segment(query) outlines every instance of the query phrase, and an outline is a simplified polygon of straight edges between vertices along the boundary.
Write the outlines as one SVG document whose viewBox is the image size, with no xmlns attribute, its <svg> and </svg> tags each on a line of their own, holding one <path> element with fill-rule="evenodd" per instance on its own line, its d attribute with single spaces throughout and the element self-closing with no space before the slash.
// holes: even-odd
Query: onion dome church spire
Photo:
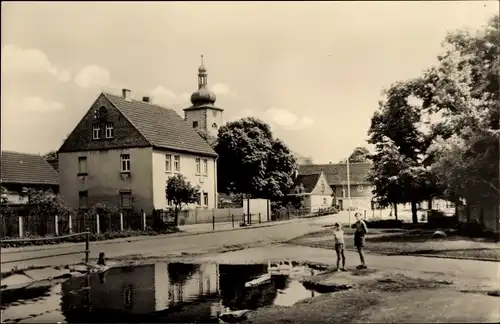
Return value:
<svg viewBox="0 0 500 324">
<path fill-rule="evenodd" d="M 203 55 L 201 55 L 201 64 L 198 69 L 198 90 L 194 92 L 191 96 L 191 103 L 195 106 L 204 105 L 208 104 L 213 105 L 216 100 L 216 96 L 213 92 L 208 89 L 207 82 L 207 76 L 208 76 L 206 67 L 204 66 Z"/>
</svg>

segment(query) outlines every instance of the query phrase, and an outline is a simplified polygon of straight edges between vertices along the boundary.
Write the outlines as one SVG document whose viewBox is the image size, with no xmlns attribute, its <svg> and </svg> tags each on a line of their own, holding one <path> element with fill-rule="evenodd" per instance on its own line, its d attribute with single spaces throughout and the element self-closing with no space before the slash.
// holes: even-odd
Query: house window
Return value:
<svg viewBox="0 0 500 324">
<path fill-rule="evenodd" d="M 199 175 L 201 172 L 201 160 L 200 158 L 196 158 L 195 160 L 196 166 L 196 175 Z"/>
<path fill-rule="evenodd" d="M 130 154 L 123 154 L 119 157 L 121 157 L 121 172 L 130 172 L 131 168 Z"/>
<path fill-rule="evenodd" d="M 321 192 L 323 195 L 326 189 L 325 186 L 325 183 L 321 183 Z"/>
<path fill-rule="evenodd" d="M 94 125 L 93 128 L 92 135 L 94 140 L 99 139 L 100 139 L 100 134 L 101 130 L 99 125 Z"/>
<path fill-rule="evenodd" d="M 203 201 L 205 206 L 208 206 L 208 193 L 203 193 Z"/>
<path fill-rule="evenodd" d="M 78 174 L 87 174 L 87 157 L 78 157 Z"/>
<path fill-rule="evenodd" d="M 170 154 L 166 154 L 165 157 L 165 171 L 169 172 L 172 171 L 172 167 L 171 162 L 172 156 Z"/>
<path fill-rule="evenodd" d="M 218 125 L 215 123 L 213 123 L 212 126 L 212 128 L 217 129 Z"/>
<path fill-rule="evenodd" d="M 217 115 L 217 111 L 215 110 L 213 110 L 213 116 L 216 117 Z"/>
<path fill-rule="evenodd" d="M 455 204 L 453 202 L 447 201 L 446 200 L 445 207 L 446 208 L 455 208 Z"/>
<path fill-rule="evenodd" d="M 105 130 L 105 137 L 108 139 L 112 139 L 114 136 L 114 129 L 113 124 L 107 124 Z"/>
<path fill-rule="evenodd" d="M 201 204 L 201 196 L 202 194 L 201 193 L 197 195 L 197 199 L 196 203 L 199 207 Z"/>
<path fill-rule="evenodd" d="M 198 121 L 193 121 L 192 126 L 193 124 L 193 128 L 197 128 L 198 126 Z"/>
<path fill-rule="evenodd" d="M 323 198 L 323 205 L 326 205 L 327 203 L 327 198 Z"/>
<path fill-rule="evenodd" d="M 88 191 L 84 190 L 86 191 L 79 191 L 79 207 L 80 209 L 84 209 L 88 208 Z"/>
<path fill-rule="evenodd" d="M 344 188 L 342 188 L 342 197 L 345 198 L 346 196 L 346 192 Z"/>
<path fill-rule="evenodd" d="M 121 208 L 128 209 L 132 207 L 132 203 L 131 202 L 132 198 L 131 196 L 131 192 L 121 192 L 120 195 L 121 204 Z"/>
<path fill-rule="evenodd" d="M 207 159 L 203 159 L 203 175 L 208 175 L 208 161 Z"/>
<path fill-rule="evenodd" d="M 174 171 L 179 172 L 180 172 L 180 157 L 179 155 L 175 155 L 174 158 Z"/>
<path fill-rule="evenodd" d="M 357 188 L 358 192 L 362 192 L 364 189 L 363 185 L 358 185 Z"/>
</svg>

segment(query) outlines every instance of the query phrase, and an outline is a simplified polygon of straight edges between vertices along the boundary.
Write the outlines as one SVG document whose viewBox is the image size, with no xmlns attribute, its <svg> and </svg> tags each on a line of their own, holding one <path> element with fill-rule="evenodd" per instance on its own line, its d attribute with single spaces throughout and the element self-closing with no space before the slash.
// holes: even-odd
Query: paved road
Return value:
<svg viewBox="0 0 500 324">
<path fill-rule="evenodd" d="M 122 239 L 111 242 L 90 242 L 91 258 L 97 258 L 99 252 L 104 252 L 108 258 L 122 257 L 136 255 L 151 257 L 169 256 L 173 254 L 202 252 L 233 245 L 248 245 L 254 243 L 270 243 L 284 241 L 309 233 L 321 230 L 323 225 L 338 221 L 335 214 L 316 218 L 296 220 L 287 222 L 272 224 L 275 226 L 249 228 L 220 232 L 212 232 L 194 235 L 183 236 L 179 235 L 168 235 L 126 240 Z M 82 262 L 84 257 L 84 253 L 59 256 L 59 254 L 79 252 L 84 250 L 84 242 L 75 244 L 62 244 L 58 246 L 38 246 L 22 248 L 2 249 L 1 254 L 1 272 L 8 271 L 14 267 L 23 268 L 30 266 L 52 266 L 66 264 L 72 264 Z"/>
</svg>

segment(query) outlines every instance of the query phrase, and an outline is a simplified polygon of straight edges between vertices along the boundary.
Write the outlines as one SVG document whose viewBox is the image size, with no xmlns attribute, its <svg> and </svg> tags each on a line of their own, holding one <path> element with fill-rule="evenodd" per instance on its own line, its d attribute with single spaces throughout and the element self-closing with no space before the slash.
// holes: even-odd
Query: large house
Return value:
<svg viewBox="0 0 500 324">
<path fill-rule="evenodd" d="M 346 210 L 349 206 L 348 195 L 347 164 L 311 164 L 309 165 L 299 165 L 299 175 L 324 173 L 327 181 L 334 193 L 334 203 L 339 206 L 341 210 Z M 351 202 L 353 208 L 370 210 L 368 209 L 372 209 L 372 202 L 373 198 L 372 191 L 372 186 L 367 180 L 368 173 L 372 165 L 371 163 L 350 163 L 349 168 L 350 180 L 349 178 Z"/>
<path fill-rule="evenodd" d="M 318 209 L 331 207 L 333 202 L 333 190 L 329 185 L 323 172 L 316 172 L 318 173 L 298 174 L 295 180 L 291 192 L 288 194 L 294 196 L 299 196 L 303 198 L 303 207 L 306 208 L 312 212 L 317 211 Z"/>
<path fill-rule="evenodd" d="M 148 96 L 138 100 L 133 99 L 130 90 L 123 89 L 121 96 L 102 92 L 68 137 L 59 150 L 60 193 L 65 201 L 73 208 L 87 208 L 99 202 L 105 202 L 126 209 L 142 210 L 148 214 L 154 209 L 165 209 L 170 205 L 166 198 L 165 190 L 167 179 L 176 174 L 182 174 L 195 186 L 199 186 L 200 190 L 197 207 L 215 208 L 217 204 L 216 162 L 217 154 L 192 126 L 189 122 L 179 116 L 174 110 L 154 104 Z M 192 104 L 199 109 L 186 111 L 187 120 L 193 119 L 190 114 L 204 111 L 208 116 L 216 96 L 206 89 L 206 69 L 200 66 L 199 81 L 199 88 L 191 98 Z"/>
<path fill-rule="evenodd" d="M 41 155 L 5 151 L 1 151 L 1 185 L 5 190 L 4 194 L 6 199 L 12 204 L 24 204 L 28 202 L 28 189 L 51 190 L 57 194 L 59 190 L 59 175 L 45 159 Z"/>
</svg>

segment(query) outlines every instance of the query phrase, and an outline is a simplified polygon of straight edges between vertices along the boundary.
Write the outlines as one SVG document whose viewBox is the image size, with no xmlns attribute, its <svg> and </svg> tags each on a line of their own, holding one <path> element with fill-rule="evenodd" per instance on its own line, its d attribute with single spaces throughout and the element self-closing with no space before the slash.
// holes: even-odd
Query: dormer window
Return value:
<svg viewBox="0 0 500 324">
<path fill-rule="evenodd" d="M 114 138 L 114 129 L 113 124 L 106 124 L 105 133 L 105 135 L 107 139 L 111 139 Z"/>
<path fill-rule="evenodd" d="M 100 136 L 101 130 L 99 125 L 93 125 L 92 132 L 92 137 L 95 141 L 96 140 L 100 139 Z"/>
</svg>

